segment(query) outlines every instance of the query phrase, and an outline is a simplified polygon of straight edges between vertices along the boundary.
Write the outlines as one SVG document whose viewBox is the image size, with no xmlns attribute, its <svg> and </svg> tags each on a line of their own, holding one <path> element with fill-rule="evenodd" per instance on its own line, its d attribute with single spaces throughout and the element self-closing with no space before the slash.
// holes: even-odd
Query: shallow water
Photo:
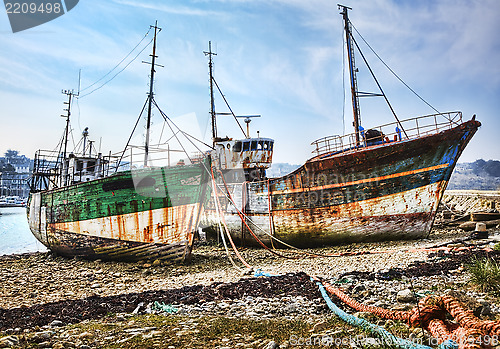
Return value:
<svg viewBox="0 0 500 349">
<path fill-rule="evenodd" d="M 45 251 L 47 250 L 32 234 L 29 228 L 26 215 L 26 209 L 21 207 L 14 208 L 0 208 L 0 255 L 20 253 L 28 252 Z"/>
</svg>

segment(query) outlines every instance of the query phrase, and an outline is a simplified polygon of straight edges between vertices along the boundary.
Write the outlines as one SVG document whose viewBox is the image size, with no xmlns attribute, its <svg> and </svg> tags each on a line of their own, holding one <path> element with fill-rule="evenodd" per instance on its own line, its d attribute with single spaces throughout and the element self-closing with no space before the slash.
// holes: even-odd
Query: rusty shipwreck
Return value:
<svg viewBox="0 0 500 349">
<path fill-rule="evenodd" d="M 180 261 L 189 258 L 206 195 L 206 186 L 210 161 L 208 157 L 179 161 L 176 166 L 152 166 L 151 153 L 162 151 L 150 141 L 151 108 L 157 106 L 153 93 L 155 66 L 156 35 L 159 29 L 155 24 L 152 56 L 149 94 L 142 111 L 148 110 L 145 143 L 140 149 L 140 166 L 132 163 L 132 151 L 130 147 L 130 161 L 125 161 L 124 153 L 104 155 L 96 151 L 92 141 L 88 141 L 88 130 L 84 130 L 81 147 L 68 153 L 68 134 L 70 130 L 70 114 L 72 98 L 76 95 L 71 91 L 62 91 L 68 95 L 66 123 L 63 139 L 56 151 L 39 151 L 35 154 L 33 174 L 30 183 L 31 189 L 27 211 L 30 229 L 36 238 L 52 251 L 63 256 L 134 261 L 164 259 Z"/>
<path fill-rule="evenodd" d="M 202 222 L 207 233 L 217 234 L 221 220 L 236 241 L 243 245 L 257 245 L 256 239 L 268 245 L 308 247 L 351 242 L 418 238 L 427 236 L 431 230 L 438 206 L 458 158 L 480 126 L 474 117 L 469 121 L 463 121 L 461 112 L 440 113 L 403 120 L 399 120 L 379 84 L 380 93 L 370 94 L 358 92 L 354 51 L 359 47 L 353 36 L 347 7 L 339 5 L 344 24 L 354 121 L 354 133 L 342 136 L 329 136 L 313 141 L 315 155 L 290 174 L 277 178 L 266 178 L 266 171 L 271 165 L 274 140 L 265 138 L 251 138 L 248 131 L 244 139 L 238 140 L 217 138 L 212 89 L 212 125 L 214 148 L 212 153 L 214 172 L 218 184 L 215 188 L 217 200 L 213 198 L 207 203 Z M 359 97 L 368 95 L 383 96 L 396 120 L 392 123 L 366 129 L 361 126 L 360 118 Z M 210 55 L 210 77 L 212 63 Z"/>
</svg>

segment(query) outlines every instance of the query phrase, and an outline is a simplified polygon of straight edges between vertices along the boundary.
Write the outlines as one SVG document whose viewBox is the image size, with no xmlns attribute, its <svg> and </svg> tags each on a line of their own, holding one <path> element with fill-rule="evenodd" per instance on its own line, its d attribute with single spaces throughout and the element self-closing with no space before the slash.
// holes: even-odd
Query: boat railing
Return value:
<svg viewBox="0 0 500 349">
<path fill-rule="evenodd" d="M 409 139 L 413 139 L 441 132 L 452 128 L 462 123 L 462 113 L 458 111 L 428 115 L 412 118 L 386 124 L 371 128 L 367 130 L 360 128 L 356 140 L 356 133 L 341 136 L 337 135 L 329 136 L 318 139 L 311 143 L 315 148 L 312 152 L 318 155 L 323 154 L 333 155 L 333 154 L 359 150 L 368 146 L 387 144 Z"/>
<path fill-rule="evenodd" d="M 187 165 L 201 162 L 207 155 L 205 152 L 189 149 L 175 148 L 163 145 L 150 145 L 148 155 L 147 167 L 171 167 Z M 120 159 L 113 166 L 113 170 L 117 172 L 144 168 L 144 159 L 145 155 L 144 146 L 128 145 L 128 147 L 123 151 L 114 155 Z"/>
<path fill-rule="evenodd" d="M 38 150 L 35 154 L 33 165 L 32 177 L 29 181 L 31 191 L 37 191 L 56 188 L 75 183 L 90 179 L 95 179 L 104 177 L 114 173 L 118 159 L 117 157 L 110 154 L 106 156 L 99 154 L 95 155 L 85 154 L 76 154 L 72 153 L 66 154 L 66 159 L 63 152 L 44 150 Z M 71 164 L 71 159 L 76 160 Z"/>
</svg>

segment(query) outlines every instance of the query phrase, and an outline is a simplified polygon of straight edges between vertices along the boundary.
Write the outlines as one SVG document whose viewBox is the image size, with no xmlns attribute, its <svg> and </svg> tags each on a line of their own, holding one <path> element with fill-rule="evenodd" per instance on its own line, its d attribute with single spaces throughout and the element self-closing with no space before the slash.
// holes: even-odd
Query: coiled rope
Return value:
<svg viewBox="0 0 500 349">
<path fill-rule="evenodd" d="M 382 338 L 384 342 L 387 346 L 394 346 L 407 349 L 431 349 L 431 347 L 427 346 L 394 336 L 383 327 L 373 324 L 366 320 L 347 313 L 338 307 L 330 298 L 326 290 L 328 286 L 323 285 L 319 279 L 311 277 L 311 281 L 316 282 L 319 288 L 321 294 L 330 309 L 340 318 L 347 323 L 364 329 Z M 439 347 L 441 349 L 456 349 L 457 347 L 456 343 L 448 340 L 443 342 Z"/>
<path fill-rule="evenodd" d="M 321 282 L 318 278 L 311 278 L 315 281 L 320 284 L 330 293 L 334 295 L 350 307 L 358 311 L 368 312 L 385 319 L 402 320 L 412 327 L 421 327 L 429 331 L 433 337 L 437 339 L 440 343 L 444 343 L 449 340 L 458 343 L 458 349 L 477 349 L 487 347 L 491 344 L 492 339 L 498 339 L 500 334 L 500 321 L 496 321 L 482 320 L 476 317 L 468 310 L 455 298 L 449 295 L 435 296 L 428 296 L 422 299 L 417 306 L 408 311 L 394 311 L 378 307 L 365 305 L 353 299 L 347 295 L 341 290 L 325 282 Z M 456 323 L 449 322 L 446 318 L 448 313 L 455 319 Z"/>
</svg>

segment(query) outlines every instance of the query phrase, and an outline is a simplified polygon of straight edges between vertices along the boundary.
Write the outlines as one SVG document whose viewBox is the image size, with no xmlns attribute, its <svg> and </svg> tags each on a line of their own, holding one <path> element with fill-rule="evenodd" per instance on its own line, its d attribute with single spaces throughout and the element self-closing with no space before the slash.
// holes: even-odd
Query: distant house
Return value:
<svg viewBox="0 0 500 349">
<path fill-rule="evenodd" d="M 18 196 L 25 199 L 29 193 L 29 187 L 27 181 L 30 177 L 32 165 L 32 160 L 23 155 L 18 155 L 17 152 L 11 152 L 10 156 L 0 157 L 0 196 Z"/>
</svg>

